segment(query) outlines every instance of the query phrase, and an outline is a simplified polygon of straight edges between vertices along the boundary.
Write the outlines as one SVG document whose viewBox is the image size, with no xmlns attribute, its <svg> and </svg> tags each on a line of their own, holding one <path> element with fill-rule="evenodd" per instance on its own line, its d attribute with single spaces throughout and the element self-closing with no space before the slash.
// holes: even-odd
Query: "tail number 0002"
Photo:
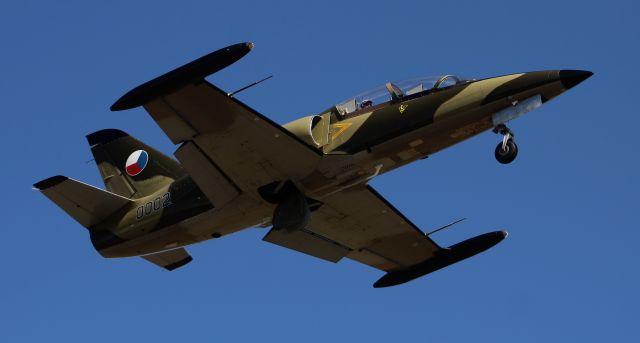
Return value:
<svg viewBox="0 0 640 343">
<path fill-rule="evenodd" d="M 171 201 L 171 193 L 167 192 L 162 195 L 157 197 L 151 201 L 148 202 L 138 207 L 136 214 L 137 219 L 141 219 L 144 217 L 154 213 L 158 211 L 163 208 L 167 207 L 172 204 Z"/>
</svg>

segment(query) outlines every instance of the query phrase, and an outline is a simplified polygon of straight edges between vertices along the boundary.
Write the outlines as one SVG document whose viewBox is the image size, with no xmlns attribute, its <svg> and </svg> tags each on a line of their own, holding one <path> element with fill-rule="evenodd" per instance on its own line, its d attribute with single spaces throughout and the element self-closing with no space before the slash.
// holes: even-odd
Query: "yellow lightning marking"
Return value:
<svg viewBox="0 0 640 343">
<path fill-rule="evenodd" d="M 402 103 L 399 107 L 399 111 L 401 114 L 405 111 L 408 106 L 409 105 L 403 104 Z"/>
<path fill-rule="evenodd" d="M 348 129 L 348 128 L 353 124 L 349 122 L 345 122 L 343 123 L 338 123 L 331 125 L 332 131 L 334 131 L 331 137 L 332 140 L 337 138 L 338 137 Z"/>
</svg>

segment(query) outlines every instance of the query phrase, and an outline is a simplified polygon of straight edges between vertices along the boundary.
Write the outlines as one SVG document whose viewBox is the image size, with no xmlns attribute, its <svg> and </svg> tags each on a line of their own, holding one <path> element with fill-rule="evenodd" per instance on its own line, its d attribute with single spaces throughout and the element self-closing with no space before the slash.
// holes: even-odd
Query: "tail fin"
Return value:
<svg viewBox="0 0 640 343">
<path fill-rule="evenodd" d="M 132 201 L 126 198 L 60 175 L 57 175 L 33 184 L 35 188 L 40 191 L 82 225 L 91 230 L 93 226 L 106 220 L 114 213 L 120 209 L 132 203 Z"/>
<path fill-rule="evenodd" d="M 105 129 L 87 135 L 87 139 L 94 157 L 95 161 L 108 191 L 129 198 L 140 198 L 152 194 L 161 187 L 172 182 L 186 173 L 178 162 L 136 139 L 122 131 L 114 129 Z"/>
</svg>

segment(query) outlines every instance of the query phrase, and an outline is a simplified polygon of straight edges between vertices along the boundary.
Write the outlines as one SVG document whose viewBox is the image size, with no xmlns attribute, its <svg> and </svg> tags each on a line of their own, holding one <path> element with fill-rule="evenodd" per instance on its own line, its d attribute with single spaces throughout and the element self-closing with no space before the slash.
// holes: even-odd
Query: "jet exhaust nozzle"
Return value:
<svg viewBox="0 0 640 343">
<path fill-rule="evenodd" d="M 451 246 L 436 253 L 436 255 L 425 261 L 405 269 L 388 273 L 374 283 L 373 287 L 378 288 L 387 287 L 402 284 L 463 260 L 486 250 L 497 244 L 509 235 L 506 231 L 496 231 L 483 234 L 466 240 Z"/>
</svg>

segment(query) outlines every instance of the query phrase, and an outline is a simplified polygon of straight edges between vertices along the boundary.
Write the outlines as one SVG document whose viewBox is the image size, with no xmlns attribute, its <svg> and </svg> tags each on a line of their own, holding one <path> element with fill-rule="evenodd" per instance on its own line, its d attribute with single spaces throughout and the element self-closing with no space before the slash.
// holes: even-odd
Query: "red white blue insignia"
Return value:
<svg viewBox="0 0 640 343">
<path fill-rule="evenodd" d="M 146 166 L 148 162 L 148 153 L 143 150 L 137 150 L 132 153 L 127 159 L 125 167 L 127 174 L 131 176 L 135 176 L 139 174 L 143 171 Z"/>
</svg>

